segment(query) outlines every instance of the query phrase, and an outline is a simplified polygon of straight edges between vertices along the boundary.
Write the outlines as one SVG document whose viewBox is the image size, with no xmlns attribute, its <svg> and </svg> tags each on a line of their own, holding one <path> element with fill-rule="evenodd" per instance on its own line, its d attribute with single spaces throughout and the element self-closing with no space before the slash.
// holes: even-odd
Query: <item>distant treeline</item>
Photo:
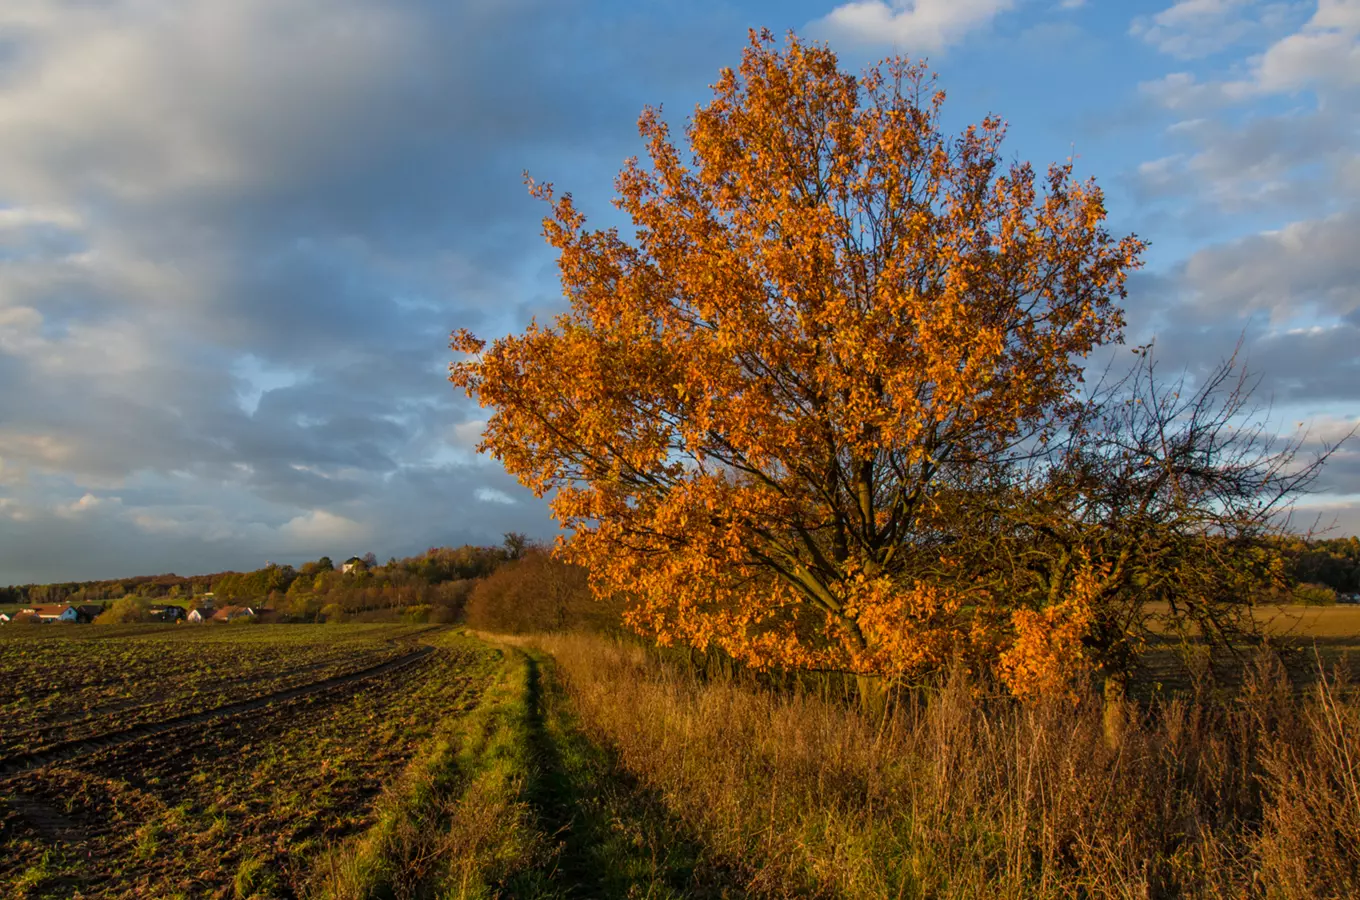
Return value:
<svg viewBox="0 0 1360 900">
<path fill-rule="evenodd" d="M 189 602 L 210 594 L 216 605 L 233 604 L 270 606 L 287 615 L 314 616 L 329 605 L 337 613 L 422 605 L 448 607 L 459 613 L 474 583 L 527 551 L 531 544 L 522 536 L 513 534 L 499 547 L 464 546 L 432 548 L 421 554 L 380 564 L 372 554 L 352 558 L 349 572 L 326 556 L 298 567 L 272 564 L 251 572 L 226 572 L 189 576 L 170 574 L 81 582 L 18 585 L 0 589 L 0 602 L 32 605 L 97 603 L 131 596 L 157 602 Z"/>
<path fill-rule="evenodd" d="M 372 553 L 336 565 L 328 556 L 299 566 L 269 564 L 252 572 L 226 572 L 188 577 L 169 574 L 97 581 L 23 585 L 0 588 L 0 602 L 30 605 L 102 603 L 132 597 L 142 601 L 202 605 L 208 594 L 216 607 L 232 604 L 271 608 L 284 621 L 328 621 L 398 619 L 435 622 L 465 621 L 482 629 L 513 632 L 585 628 L 603 631 L 618 625 L 620 606 L 592 600 L 584 570 L 552 558 L 549 551 L 512 532 L 500 546 L 437 547 L 418 555 L 379 564 Z"/>
<path fill-rule="evenodd" d="M 1286 584 L 1295 602 L 1316 603 L 1334 603 L 1339 595 L 1353 595 L 1360 592 L 1360 537 L 1347 537 L 1306 541 L 1300 538 L 1282 538 L 1275 545 L 1283 560 Z"/>
</svg>

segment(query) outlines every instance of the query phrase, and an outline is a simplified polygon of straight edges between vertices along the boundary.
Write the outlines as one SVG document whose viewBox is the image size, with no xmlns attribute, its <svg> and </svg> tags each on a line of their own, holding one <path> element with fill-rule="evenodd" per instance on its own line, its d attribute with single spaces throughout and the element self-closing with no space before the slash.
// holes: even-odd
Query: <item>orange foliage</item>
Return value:
<svg viewBox="0 0 1360 900">
<path fill-rule="evenodd" d="M 1026 608 L 1013 609 L 1010 614 L 1014 629 L 1014 641 L 999 656 L 999 675 L 1018 697 L 1052 696 L 1071 689 L 1074 681 L 1092 670 L 1092 664 L 1083 643 L 1095 618 L 1094 602 L 1101 592 L 1103 572 L 1097 571 L 1084 559 L 1074 572 L 1068 592 L 1056 602 L 1038 611 Z"/>
<path fill-rule="evenodd" d="M 589 231 L 572 198 L 531 182 L 531 191 L 552 205 L 543 233 L 557 251 L 569 313 L 488 346 L 464 330 L 454 333 L 452 347 L 470 357 L 451 366 L 451 381 L 494 410 L 481 445 L 538 494 L 553 492 L 553 515 L 572 532 L 564 552 L 591 570 L 595 591 L 629 597 L 629 623 L 665 642 L 716 644 L 749 663 L 908 676 L 936 665 L 977 627 L 966 592 L 931 582 L 947 492 L 969 482 L 981 463 L 1055 427 L 1071 409 L 1080 355 L 1121 335 L 1125 277 L 1144 247 L 1137 238 L 1108 235 L 1101 191 L 1058 164 L 1039 179 L 1028 164 L 1002 164 L 1003 123 L 992 116 L 952 138 L 939 129 L 943 98 L 924 67 L 894 58 L 858 77 L 840 72 L 833 52 L 791 37 L 781 50 L 767 33 L 753 33 L 739 70 L 725 70 L 685 132 L 692 158 L 684 162 L 658 109 L 645 110 L 639 124 L 650 162 L 630 161 L 617 179 L 617 204 L 637 226 L 631 242 L 614 229 Z"/>
</svg>

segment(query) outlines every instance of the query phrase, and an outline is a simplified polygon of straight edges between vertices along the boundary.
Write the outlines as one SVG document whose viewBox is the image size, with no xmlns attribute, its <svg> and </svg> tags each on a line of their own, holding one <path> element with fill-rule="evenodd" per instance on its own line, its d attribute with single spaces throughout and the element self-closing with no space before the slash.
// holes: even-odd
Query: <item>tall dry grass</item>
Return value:
<svg viewBox="0 0 1360 900">
<path fill-rule="evenodd" d="M 1279 668 L 1263 662 L 1233 698 L 1173 700 L 1152 708 L 1123 705 L 1110 712 L 1097 698 L 1024 706 L 983 696 L 961 672 L 879 721 L 814 695 L 768 691 L 732 679 L 706 679 L 630 645 L 587 636 L 551 636 L 537 642 L 553 655 L 583 722 L 711 848 L 753 872 L 752 889 L 767 896 L 820 895 L 853 898 L 914 897 L 1344 897 L 1360 895 L 1360 701 L 1335 681 L 1325 681 L 1303 697 L 1295 696 Z"/>
</svg>

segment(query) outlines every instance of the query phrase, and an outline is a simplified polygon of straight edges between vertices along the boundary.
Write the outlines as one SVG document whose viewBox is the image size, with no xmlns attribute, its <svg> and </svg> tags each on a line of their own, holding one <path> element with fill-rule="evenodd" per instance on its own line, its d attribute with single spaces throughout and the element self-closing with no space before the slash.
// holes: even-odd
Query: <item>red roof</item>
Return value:
<svg viewBox="0 0 1360 900">
<path fill-rule="evenodd" d="M 230 605 L 222 608 L 212 615 L 212 619 L 220 621 L 226 621 L 241 615 L 255 615 L 254 611 L 248 607 L 234 605 Z"/>
</svg>

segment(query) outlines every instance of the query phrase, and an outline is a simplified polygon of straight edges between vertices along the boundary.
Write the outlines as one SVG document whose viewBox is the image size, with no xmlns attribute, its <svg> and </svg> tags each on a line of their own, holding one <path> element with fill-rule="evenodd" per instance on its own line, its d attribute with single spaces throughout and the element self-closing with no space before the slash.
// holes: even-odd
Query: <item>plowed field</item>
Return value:
<svg viewBox="0 0 1360 900">
<path fill-rule="evenodd" d="M 448 632 L 400 626 L 232 626 L 121 629 L 49 625 L 0 632 L 0 678 L 15 688 L 0 706 L 0 894 L 39 897 L 165 897 L 296 896 L 316 855 L 328 845 L 371 824 L 373 801 L 443 720 L 474 706 L 489 674 L 492 656 L 483 646 Z"/>
</svg>

